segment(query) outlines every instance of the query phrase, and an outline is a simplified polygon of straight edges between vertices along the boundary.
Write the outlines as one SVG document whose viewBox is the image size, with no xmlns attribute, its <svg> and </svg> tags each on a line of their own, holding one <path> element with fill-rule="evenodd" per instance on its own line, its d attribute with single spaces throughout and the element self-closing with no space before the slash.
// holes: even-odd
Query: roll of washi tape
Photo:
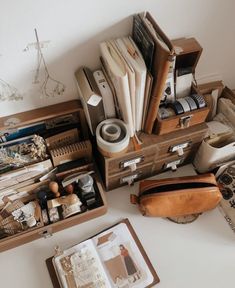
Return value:
<svg viewBox="0 0 235 288">
<path fill-rule="evenodd" d="M 96 139 L 98 148 L 102 155 L 106 157 L 112 157 L 121 155 L 127 151 L 129 143 L 130 138 L 130 134 L 129 134 L 127 125 L 121 120 L 117 119 L 107 119 L 99 123 L 99 124 L 96 129 Z M 102 130 L 102 127 L 107 125 L 111 125 L 113 127 L 117 125 L 120 129 L 121 132 L 119 136 L 116 140 L 109 141 L 109 140 L 103 138 Z M 105 128 L 104 131 L 108 131 Z M 117 135 L 118 131 L 116 134 Z"/>
<path fill-rule="evenodd" d="M 176 115 L 183 114 L 184 112 L 184 110 L 181 104 L 177 101 L 176 101 L 172 103 L 170 103 L 169 102 L 168 107 L 172 108 L 174 111 Z"/>
<path fill-rule="evenodd" d="M 158 111 L 159 116 L 162 120 L 163 119 L 169 118 L 169 114 L 167 110 L 168 109 L 164 107 L 160 107 Z"/>
<path fill-rule="evenodd" d="M 197 105 L 193 98 L 192 98 L 188 96 L 184 98 L 188 103 L 190 107 L 191 111 L 196 110 L 197 109 Z"/>
<path fill-rule="evenodd" d="M 193 94 L 188 97 L 191 97 L 196 103 L 198 108 L 201 109 L 199 108 L 203 108 L 207 105 L 206 104 L 205 100 L 202 95 L 197 94 Z"/>
<path fill-rule="evenodd" d="M 174 110 L 172 108 L 168 107 L 167 110 L 170 118 L 171 117 L 176 115 L 176 114 Z"/>
<path fill-rule="evenodd" d="M 180 98 L 176 100 L 182 105 L 184 112 L 188 112 L 191 111 L 190 107 L 187 101 L 183 98 Z"/>
<path fill-rule="evenodd" d="M 172 116 L 175 116 L 176 114 L 174 110 L 172 108 L 168 107 L 167 108 L 165 107 L 160 107 L 158 113 L 159 113 L 159 117 L 162 119 L 166 119 Z"/>
<path fill-rule="evenodd" d="M 101 133 L 103 139 L 110 142 L 116 141 L 120 136 L 121 134 L 121 130 L 120 126 L 114 123 L 109 123 L 111 124 L 105 124 L 102 126 Z"/>
</svg>

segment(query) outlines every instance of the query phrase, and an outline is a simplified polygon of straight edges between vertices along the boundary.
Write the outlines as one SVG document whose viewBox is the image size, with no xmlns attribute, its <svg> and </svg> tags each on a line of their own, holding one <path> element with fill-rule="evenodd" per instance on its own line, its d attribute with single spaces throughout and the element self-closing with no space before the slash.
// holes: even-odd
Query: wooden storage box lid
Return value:
<svg viewBox="0 0 235 288">
<path fill-rule="evenodd" d="M 11 115 L 3 117 L 0 118 L 0 129 L 4 129 L 13 128 L 19 127 L 23 125 L 28 125 L 37 122 L 61 116 L 72 113 L 78 112 L 82 110 L 82 108 L 81 104 L 79 100 L 73 100 L 65 102 L 64 102 L 31 110 Z"/>
<path fill-rule="evenodd" d="M 180 68 L 187 68 L 191 67 L 192 69 L 192 73 L 195 73 L 195 70 L 200 57 L 203 50 L 201 46 L 195 38 L 182 38 L 178 39 L 172 40 L 173 45 L 175 50 L 176 58 L 175 68 L 176 70 Z"/>
</svg>

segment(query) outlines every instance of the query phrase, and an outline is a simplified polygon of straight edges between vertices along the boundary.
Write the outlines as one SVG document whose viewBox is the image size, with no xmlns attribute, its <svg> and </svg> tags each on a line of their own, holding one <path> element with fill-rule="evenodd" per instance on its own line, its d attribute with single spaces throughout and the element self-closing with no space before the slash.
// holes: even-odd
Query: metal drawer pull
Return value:
<svg viewBox="0 0 235 288">
<path fill-rule="evenodd" d="M 178 160 L 167 163 L 165 163 L 163 168 L 165 169 L 169 169 L 169 167 L 172 171 L 176 171 L 177 169 L 177 165 L 179 165 L 183 163 L 184 159 L 185 158 L 180 158 L 182 159 L 178 159 Z"/>
<path fill-rule="evenodd" d="M 133 159 L 120 162 L 119 166 L 121 167 L 119 168 L 123 168 L 121 169 L 129 167 L 132 172 L 136 171 L 137 167 L 137 164 L 143 162 L 144 160 L 144 156 L 140 156 L 140 157 Z"/>
<path fill-rule="evenodd" d="M 188 128 L 190 124 L 190 121 L 193 115 L 189 115 L 187 116 L 181 117 L 179 120 L 180 129 L 181 128 Z"/>
<path fill-rule="evenodd" d="M 184 149 L 190 146 L 192 142 L 190 141 L 189 141 L 179 144 L 171 146 L 169 149 L 170 152 L 178 152 L 176 153 L 180 156 L 183 156 L 184 154 Z"/>
<path fill-rule="evenodd" d="M 141 176 L 141 171 L 140 173 L 137 173 L 129 176 L 123 177 L 120 179 L 120 184 L 127 183 L 129 186 L 134 185 L 134 181 L 139 178 L 140 174 Z"/>
</svg>

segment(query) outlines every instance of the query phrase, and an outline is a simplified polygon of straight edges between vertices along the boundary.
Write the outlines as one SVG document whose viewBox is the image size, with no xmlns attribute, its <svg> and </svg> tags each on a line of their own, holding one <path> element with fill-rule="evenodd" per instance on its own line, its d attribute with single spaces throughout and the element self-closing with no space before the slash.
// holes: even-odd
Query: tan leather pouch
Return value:
<svg viewBox="0 0 235 288">
<path fill-rule="evenodd" d="M 131 194 L 131 204 L 138 204 L 141 213 L 145 216 L 168 217 L 181 216 L 204 212 L 215 208 L 222 198 L 222 196 L 218 186 L 214 174 L 203 174 L 205 175 L 189 176 L 185 177 L 171 178 L 156 180 L 145 180 L 140 182 L 139 191 L 139 196 Z"/>
</svg>

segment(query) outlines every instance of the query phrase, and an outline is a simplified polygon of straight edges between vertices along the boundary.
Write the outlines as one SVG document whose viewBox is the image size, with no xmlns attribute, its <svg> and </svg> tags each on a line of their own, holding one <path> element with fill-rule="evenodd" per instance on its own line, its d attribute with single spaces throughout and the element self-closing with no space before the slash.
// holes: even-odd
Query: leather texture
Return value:
<svg viewBox="0 0 235 288">
<path fill-rule="evenodd" d="M 213 173 L 201 175 L 184 177 L 171 178 L 156 180 L 145 180 L 140 182 L 139 192 L 139 196 L 131 195 L 131 203 L 139 205 L 139 209 L 144 216 L 167 217 L 181 216 L 204 212 L 215 208 L 222 198 L 222 196 Z"/>
</svg>

